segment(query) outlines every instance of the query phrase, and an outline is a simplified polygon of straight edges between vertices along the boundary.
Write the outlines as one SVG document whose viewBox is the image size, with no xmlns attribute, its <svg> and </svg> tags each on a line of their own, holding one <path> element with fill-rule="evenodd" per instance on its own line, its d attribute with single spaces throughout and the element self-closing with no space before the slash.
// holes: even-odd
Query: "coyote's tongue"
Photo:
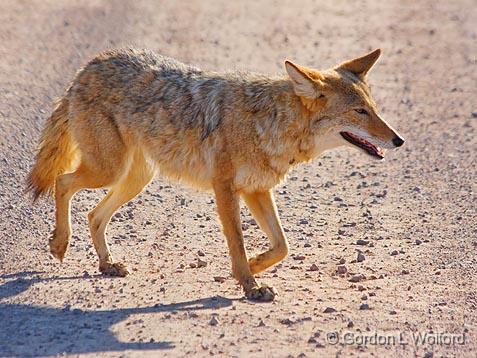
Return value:
<svg viewBox="0 0 477 358">
<path fill-rule="evenodd" d="M 369 154 L 373 156 L 377 157 L 381 159 L 384 158 L 385 151 L 381 148 L 380 147 L 373 144 L 365 139 L 358 136 L 350 132 L 340 132 L 340 133 L 344 139 L 360 148 L 364 150 Z"/>
</svg>

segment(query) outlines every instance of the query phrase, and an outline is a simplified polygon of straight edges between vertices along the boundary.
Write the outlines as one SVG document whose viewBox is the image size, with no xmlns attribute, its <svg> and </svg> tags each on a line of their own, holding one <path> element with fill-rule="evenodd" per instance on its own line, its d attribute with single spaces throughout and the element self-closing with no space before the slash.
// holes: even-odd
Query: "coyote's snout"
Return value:
<svg viewBox="0 0 477 358">
<path fill-rule="evenodd" d="M 260 300 L 272 300 L 277 292 L 270 287 L 258 284 L 253 276 L 283 259 L 288 254 L 288 245 L 278 217 L 272 190 L 282 180 L 293 165 L 313 159 L 325 151 L 343 145 L 352 145 L 375 157 L 382 158 L 385 150 L 400 146 L 405 142 L 379 115 L 365 77 L 381 53 L 377 50 L 326 71 L 317 71 L 286 61 L 285 65 L 288 75 L 272 77 L 258 74 L 208 72 L 150 52 L 127 49 L 106 52 L 93 59 L 80 71 L 46 123 L 35 164 L 28 177 L 27 189 L 32 191 L 35 198 L 54 191 L 56 207 L 56 228 L 50 243 L 50 252 L 59 259 L 63 259 L 71 237 L 70 200 L 77 191 L 86 188 L 109 188 L 108 194 L 88 216 L 91 235 L 99 258 L 99 270 L 105 274 L 123 276 L 129 273 L 125 265 L 114 261 L 106 241 L 106 228 L 114 212 L 141 192 L 157 172 L 215 193 L 218 212 L 229 248 L 233 275 L 242 285 L 248 298 Z M 254 217 L 270 240 L 270 249 L 256 257 L 248 258 L 244 248 L 240 217 L 239 197 L 244 200 Z"/>
</svg>

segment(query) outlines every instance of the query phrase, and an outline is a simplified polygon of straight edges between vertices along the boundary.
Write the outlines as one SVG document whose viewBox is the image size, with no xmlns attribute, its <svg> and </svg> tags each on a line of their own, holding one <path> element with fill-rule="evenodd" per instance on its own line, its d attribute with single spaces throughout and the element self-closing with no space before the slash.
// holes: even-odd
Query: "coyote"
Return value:
<svg viewBox="0 0 477 358">
<path fill-rule="evenodd" d="M 287 75 L 273 76 L 241 72 L 223 73 L 206 71 L 148 51 L 123 49 L 104 52 L 93 59 L 79 71 L 52 113 L 43 130 L 36 162 L 27 179 L 27 191 L 33 191 L 34 200 L 45 194 L 55 193 L 56 227 L 49 245 L 53 257 L 63 260 L 71 235 L 70 202 L 74 194 L 84 188 L 109 188 L 109 192 L 88 215 L 91 236 L 99 258 L 99 270 L 106 275 L 124 276 L 130 273 L 125 265 L 113 259 L 105 237 L 106 227 L 116 210 L 139 194 L 157 173 L 215 193 L 217 209 L 230 252 L 233 275 L 242 286 L 247 298 L 262 301 L 272 301 L 277 293 L 274 288 L 257 283 L 254 275 L 281 261 L 288 254 L 288 244 L 278 216 L 272 189 L 283 180 L 292 166 L 314 159 L 325 151 L 344 145 L 356 146 L 374 158 L 383 159 L 386 150 L 401 146 L 405 140 L 379 116 L 365 77 L 380 55 L 379 49 L 323 72 L 285 61 Z M 270 250 L 248 259 L 244 246 L 240 217 L 240 197 L 244 200 L 260 227 L 270 239 Z"/>
</svg>

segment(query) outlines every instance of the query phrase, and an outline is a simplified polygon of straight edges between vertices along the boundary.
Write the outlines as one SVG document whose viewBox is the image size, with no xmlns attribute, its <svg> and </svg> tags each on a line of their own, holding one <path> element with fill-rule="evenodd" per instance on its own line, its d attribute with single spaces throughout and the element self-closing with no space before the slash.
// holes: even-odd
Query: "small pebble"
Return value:
<svg viewBox="0 0 477 358">
<path fill-rule="evenodd" d="M 216 326 L 220 323 L 217 316 L 215 315 L 214 314 L 209 322 L 209 325 L 214 326 Z"/>
<path fill-rule="evenodd" d="M 295 323 L 295 322 L 288 318 L 284 318 L 286 319 L 283 319 L 279 322 L 282 324 L 287 325 L 291 325 Z"/>
<path fill-rule="evenodd" d="M 316 264 L 312 264 L 309 269 L 309 271 L 318 271 L 319 269 L 317 265 Z"/>
<path fill-rule="evenodd" d="M 347 267 L 344 265 L 339 265 L 337 268 L 337 273 L 340 274 L 346 274 L 347 270 Z"/>
<path fill-rule="evenodd" d="M 207 266 L 207 262 L 202 260 L 198 258 L 197 261 L 197 266 L 198 268 L 205 267 Z"/>
<path fill-rule="evenodd" d="M 365 277 L 361 274 L 357 274 L 355 275 L 354 275 L 350 278 L 347 280 L 350 282 L 354 282 L 354 283 L 362 281 L 364 278 Z"/>
</svg>

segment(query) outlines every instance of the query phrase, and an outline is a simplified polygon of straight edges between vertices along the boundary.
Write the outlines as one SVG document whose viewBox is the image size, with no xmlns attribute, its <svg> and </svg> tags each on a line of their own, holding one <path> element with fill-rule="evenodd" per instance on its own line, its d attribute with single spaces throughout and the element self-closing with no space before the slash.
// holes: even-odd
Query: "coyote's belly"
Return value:
<svg viewBox="0 0 477 358">
<path fill-rule="evenodd" d="M 163 131 L 150 134 L 140 133 L 137 142 L 156 167 L 160 175 L 176 180 L 184 182 L 194 187 L 205 190 L 213 189 L 214 180 L 219 180 L 232 174 L 235 188 L 239 191 L 250 192 L 269 190 L 283 180 L 290 165 L 271 165 L 270 160 L 264 153 L 260 153 L 256 147 L 243 143 L 240 150 L 223 142 L 223 133 L 213 133 L 205 140 L 200 139 L 200 133 L 194 130 L 174 130 L 165 125 Z M 231 168 L 231 172 L 219 159 L 225 152 L 227 156 L 227 161 Z"/>
<path fill-rule="evenodd" d="M 230 148 L 225 149 L 214 135 L 204 141 L 196 140 L 182 133 L 164 138 L 160 136 L 153 137 L 148 141 L 143 141 L 144 150 L 155 165 L 160 175 L 183 182 L 199 189 L 208 190 L 212 189 L 214 181 L 230 174 L 217 159 L 224 151 L 228 152 L 233 169 L 234 185 L 238 191 L 251 192 L 267 190 L 273 187 L 283 180 L 286 172 L 274 170 L 261 158 L 253 155 L 245 156 L 233 156 L 238 152 Z"/>
<path fill-rule="evenodd" d="M 151 138 L 151 143 L 146 143 L 142 144 L 146 147 L 146 152 L 155 164 L 158 170 L 159 174 L 175 180 L 184 182 L 194 187 L 205 190 L 212 189 L 212 185 L 214 169 L 214 155 L 215 153 L 214 144 L 211 140 L 206 143 L 196 143 L 192 140 L 188 140 L 187 135 L 181 134 L 174 136 L 162 139 L 162 136 Z"/>
</svg>

